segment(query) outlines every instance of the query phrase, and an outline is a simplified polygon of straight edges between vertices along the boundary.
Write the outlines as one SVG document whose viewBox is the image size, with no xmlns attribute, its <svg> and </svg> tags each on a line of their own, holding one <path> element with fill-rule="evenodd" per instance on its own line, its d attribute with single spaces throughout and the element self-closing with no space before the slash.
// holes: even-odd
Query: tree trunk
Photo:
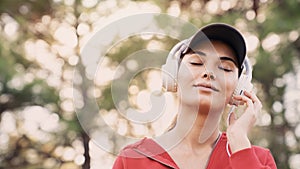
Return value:
<svg viewBox="0 0 300 169">
<path fill-rule="evenodd" d="M 83 166 L 82 164 L 82 169 L 90 169 L 90 162 L 89 147 L 89 142 L 90 138 L 89 137 L 84 130 L 83 132 L 82 130 L 81 136 L 83 140 L 84 151 L 84 155 L 85 159 Z"/>
</svg>

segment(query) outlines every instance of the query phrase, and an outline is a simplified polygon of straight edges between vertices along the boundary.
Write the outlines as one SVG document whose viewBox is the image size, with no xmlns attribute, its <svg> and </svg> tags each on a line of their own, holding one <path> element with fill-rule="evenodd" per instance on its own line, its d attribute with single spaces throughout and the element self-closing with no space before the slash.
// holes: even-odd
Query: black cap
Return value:
<svg viewBox="0 0 300 169">
<path fill-rule="evenodd" d="M 191 38 L 189 43 L 189 47 L 192 49 L 203 40 L 219 40 L 229 45 L 235 52 L 237 58 L 239 69 L 239 75 L 243 68 L 242 66 L 246 55 L 246 44 L 244 39 L 242 35 L 238 30 L 231 26 L 223 23 L 213 23 L 199 29 L 199 31 L 194 34 Z"/>
</svg>

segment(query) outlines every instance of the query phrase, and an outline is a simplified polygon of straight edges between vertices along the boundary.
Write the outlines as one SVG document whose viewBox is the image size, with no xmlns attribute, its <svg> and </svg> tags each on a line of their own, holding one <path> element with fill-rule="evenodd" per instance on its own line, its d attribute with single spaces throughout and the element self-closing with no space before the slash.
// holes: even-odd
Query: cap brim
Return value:
<svg viewBox="0 0 300 169">
<path fill-rule="evenodd" d="M 205 40 L 219 40 L 227 44 L 235 51 L 239 66 L 241 67 L 245 58 L 246 54 L 246 46 L 245 41 L 242 35 L 238 30 L 231 26 L 226 24 L 220 23 L 215 23 L 206 26 L 200 29 L 191 39 L 189 43 L 189 47 L 193 49 L 198 44 L 202 41 Z"/>
</svg>

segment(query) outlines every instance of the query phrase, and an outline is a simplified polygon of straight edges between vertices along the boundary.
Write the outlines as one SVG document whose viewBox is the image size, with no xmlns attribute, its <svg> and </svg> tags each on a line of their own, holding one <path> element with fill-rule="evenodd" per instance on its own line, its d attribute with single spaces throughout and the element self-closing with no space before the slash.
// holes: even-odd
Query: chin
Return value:
<svg viewBox="0 0 300 169">
<path fill-rule="evenodd" d="M 207 108 L 205 109 L 209 108 L 213 105 L 217 104 L 219 103 L 213 103 L 215 102 L 211 99 L 205 99 L 201 98 L 203 99 L 184 99 L 182 100 L 182 104 L 195 107 L 198 107 L 202 109 L 203 108 Z"/>
<path fill-rule="evenodd" d="M 200 109 L 204 108 L 205 109 L 210 109 L 216 111 L 222 111 L 225 107 L 226 104 L 225 103 L 226 100 L 222 99 L 220 99 L 220 96 L 219 98 L 215 98 L 205 99 L 203 98 L 198 101 L 198 104 Z"/>
<path fill-rule="evenodd" d="M 193 92 L 188 92 L 183 94 L 179 97 L 182 104 L 185 105 L 202 108 L 209 109 L 213 104 L 213 107 L 217 107 L 221 106 L 226 104 L 225 103 L 229 102 L 229 100 L 222 99 L 222 96 L 207 94 L 201 94 Z"/>
</svg>

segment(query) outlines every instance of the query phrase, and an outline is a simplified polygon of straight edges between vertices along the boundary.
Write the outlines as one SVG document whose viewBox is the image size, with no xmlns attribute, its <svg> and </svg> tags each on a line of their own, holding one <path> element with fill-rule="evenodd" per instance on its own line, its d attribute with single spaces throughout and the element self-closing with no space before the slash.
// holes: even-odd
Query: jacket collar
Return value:
<svg viewBox="0 0 300 169">
<path fill-rule="evenodd" d="M 175 169 L 179 169 L 179 168 L 170 156 L 167 151 L 163 148 L 157 143 L 153 140 L 149 138 L 145 138 L 140 141 L 136 143 L 131 146 L 132 150 L 133 150 L 139 154 L 146 157 L 156 161 L 170 168 Z M 211 156 L 216 155 L 220 155 L 220 153 L 224 153 L 224 157 L 228 157 L 225 149 L 227 141 L 226 133 L 222 133 L 221 137 L 219 139 L 214 147 L 214 149 L 212 152 Z M 219 148 L 216 147 L 221 147 L 222 150 L 215 150 Z M 209 165 L 210 161 L 210 159 L 208 163 Z"/>
<path fill-rule="evenodd" d="M 146 157 L 156 161 L 164 165 L 174 169 L 179 169 L 177 165 L 176 164 L 165 150 L 158 144 L 153 140 L 148 138 L 145 138 L 138 143 L 138 144 L 133 145 L 132 149 L 136 152 Z"/>
</svg>

